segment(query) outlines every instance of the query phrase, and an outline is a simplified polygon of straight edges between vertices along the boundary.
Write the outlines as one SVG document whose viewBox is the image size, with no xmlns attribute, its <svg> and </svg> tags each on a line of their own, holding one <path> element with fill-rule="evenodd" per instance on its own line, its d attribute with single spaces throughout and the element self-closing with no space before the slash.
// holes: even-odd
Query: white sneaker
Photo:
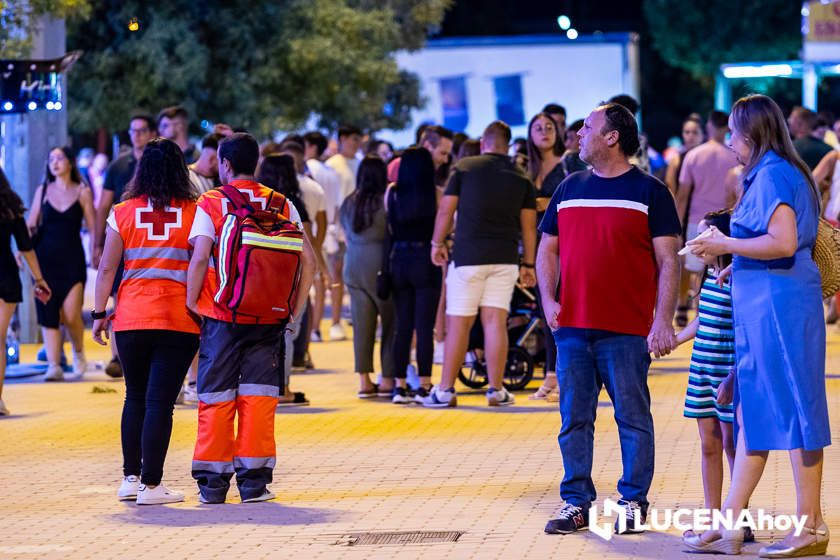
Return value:
<svg viewBox="0 0 840 560">
<path fill-rule="evenodd" d="M 49 365 L 43 379 L 45 381 L 51 382 L 52 381 L 64 381 L 64 373 L 62 367 L 58 365 Z"/>
<path fill-rule="evenodd" d="M 444 358 L 444 343 L 435 341 L 434 345 L 433 364 L 443 364 Z"/>
<path fill-rule="evenodd" d="M 73 355 L 73 372 L 75 376 L 82 376 L 86 372 L 87 368 L 87 361 L 84 352 L 78 353 L 77 354 L 74 350 Z"/>
<path fill-rule="evenodd" d="M 428 392 L 427 396 L 421 398 L 421 402 L 422 406 L 430 408 L 438 408 L 453 407 L 457 406 L 457 396 L 454 389 L 442 390 L 436 385 Z"/>
<path fill-rule="evenodd" d="M 346 334 L 341 323 L 336 323 L 331 326 L 329 332 L 329 337 L 331 341 L 339 341 L 346 340 Z"/>
<path fill-rule="evenodd" d="M 136 501 L 138 505 L 151 505 L 175 503 L 184 501 L 184 494 L 169 489 L 162 484 L 153 488 L 140 483 L 137 493 L 137 497 Z"/>
<path fill-rule="evenodd" d="M 492 388 L 488 389 L 486 394 L 488 402 L 488 406 L 508 406 L 514 404 L 515 401 L 514 396 L 503 387 L 499 390 Z"/>
<path fill-rule="evenodd" d="M 0 399 L 0 416 L 6 416 L 10 415 L 10 412 L 6 406 L 2 399 Z"/>
<path fill-rule="evenodd" d="M 138 492 L 138 488 L 140 485 L 139 477 L 132 475 L 124 477 L 118 491 L 118 499 L 123 501 L 136 499 Z"/>
<path fill-rule="evenodd" d="M 193 404 L 198 402 L 198 398 L 197 387 L 195 384 L 188 384 L 183 387 L 183 404 Z"/>
<path fill-rule="evenodd" d="M 313 330 L 311 333 L 310 338 L 310 342 L 317 343 L 322 342 L 322 338 L 319 330 Z"/>
</svg>

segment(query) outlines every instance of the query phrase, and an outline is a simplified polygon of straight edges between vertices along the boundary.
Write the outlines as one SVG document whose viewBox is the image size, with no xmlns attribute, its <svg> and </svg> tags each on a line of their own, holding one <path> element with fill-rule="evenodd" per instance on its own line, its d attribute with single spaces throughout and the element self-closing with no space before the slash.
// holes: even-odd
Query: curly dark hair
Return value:
<svg viewBox="0 0 840 560">
<path fill-rule="evenodd" d="M 147 196 L 154 209 L 161 209 L 168 205 L 172 199 L 181 200 L 195 200 L 196 196 L 191 184 L 182 151 L 178 145 L 170 140 L 162 138 L 154 138 L 147 144 L 139 161 L 134 175 L 127 187 L 122 200 Z"/>
<path fill-rule="evenodd" d="M 21 199 L 12 188 L 1 166 L 0 169 L 0 223 L 10 222 L 22 216 L 25 212 L 25 208 Z"/>
</svg>

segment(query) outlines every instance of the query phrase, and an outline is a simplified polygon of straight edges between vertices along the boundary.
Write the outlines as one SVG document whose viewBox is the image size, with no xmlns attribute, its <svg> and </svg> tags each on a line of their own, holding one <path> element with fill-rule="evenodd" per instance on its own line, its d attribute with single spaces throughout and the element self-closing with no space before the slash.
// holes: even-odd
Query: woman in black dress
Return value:
<svg viewBox="0 0 840 560">
<path fill-rule="evenodd" d="M 42 326 L 49 365 L 44 381 L 63 381 L 63 371 L 59 363 L 62 344 L 62 338 L 59 326 L 64 323 L 73 347 L 73 371 L 76 376 L 81 376 L 86 368 L 83 340 L 84 328 L 81 315 L 83 300 L 83 289 L 86 278 L 86 260 L 81 238 L 82 219 L 91 231 L 94 225 L 93 192 L 83 183 L 71 152 L 66 148 L 55 148 L 50 151 L 44 182 L 36 191 L 27 223 L 31 231 L 35 232 L 34 247 L 48 284 L 53 289 L 53 297 L 45 304 L 36 301 L 38 323 Z"/>
<path fill-rule="evenodd" d="M 50 290 L 42 275 L 38 261 L 32 247 L 30 237 L 23 217 L 25 209 L 21 200 L 11 187 L 1 167 L 0 170 L 0 337 L 4 342 L 0 349 L 0 416 L 10 414 L 2 399 L 2 391 L 6 365 L 5 345 L 8 328 L 16 307 L 22 300 L 22 287 L 18 271 L 18 264 L 11 250 L 11 238 L 14 237 L 17 249 L 28 265 L 35 282 L 36 293 L 40 299 L 49 299 Z"/>
</svg>

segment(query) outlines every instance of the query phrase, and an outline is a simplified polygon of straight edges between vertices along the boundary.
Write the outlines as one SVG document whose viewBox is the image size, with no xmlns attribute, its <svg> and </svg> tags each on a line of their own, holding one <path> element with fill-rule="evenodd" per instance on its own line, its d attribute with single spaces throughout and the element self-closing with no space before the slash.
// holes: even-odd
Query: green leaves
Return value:
<svg viewBox="0 0 840 560">
<path fill-rule="evenodd" d="M 801 47 L 800 16 L 801 3 L 788 0 L 763 0 L 759 2 L 743 2 L 728 0 L 694 0 L 690 2 L 676 2 L 669 0 L 645 0 L 643 9 L 653 40 L 654 46 L 669 64 L 686 70 L 705 83 L 710 83 L 722 63 L 796 58 Z"/>
<path fill-rule="evenodd" d="M 275 130 L 299 128 L 317 114 L 320 124 L 331 129 L 346 121 L 377 128 L 406 126 L 410 109 L 420 104 L 418 79 L 399 71 L 392 54 L 399 49 L 419 49 L 430 29 L 438 25 L 450 0 L 206 0 L 200 3 L 176 0 L 165 3 L 111 0 L 100 3 L 87 21 L 69 27 L 67 49 L 82 49 L 86 53 L 70 73 L 70 125 L 82 133 L 103 126 L 114 130 L 126 127 L 128 115 L 135 109 L 155 110 L 170 104 L 183 103 L 193 115 L 214 122 L 227 122 L 266 136 Z M 137 18 L 140 29 L 131 33 L 126 26 L 131 18 Z"/>
<path fill-rule="evenodd" d="M 87 17 L 90 12 L 90 0 L 0 0 L 0 58 L 10 59 L 23 58 L 28 58 L 32 47 L 31 38 L 38 30 L 39 20 L 42 16 L 49 16 L 58 19 L 66 18 L 70 19 Z"/>
</svg>

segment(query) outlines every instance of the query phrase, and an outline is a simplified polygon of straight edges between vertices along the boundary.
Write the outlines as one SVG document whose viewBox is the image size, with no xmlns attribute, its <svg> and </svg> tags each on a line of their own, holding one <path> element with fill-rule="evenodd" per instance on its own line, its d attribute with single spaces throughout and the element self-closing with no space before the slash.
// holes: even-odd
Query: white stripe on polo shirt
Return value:
<svg viewBox="0 0 840 560">
<path fill-rule="evenodd" d="M 648 205 L 634 201 L 624 200 L 602 199 L 572 199 L 566 200 L 557 204 L 557 211 L 569 208 L 621 208 L 638 211 L 648 215 Z"/>
</svg>

